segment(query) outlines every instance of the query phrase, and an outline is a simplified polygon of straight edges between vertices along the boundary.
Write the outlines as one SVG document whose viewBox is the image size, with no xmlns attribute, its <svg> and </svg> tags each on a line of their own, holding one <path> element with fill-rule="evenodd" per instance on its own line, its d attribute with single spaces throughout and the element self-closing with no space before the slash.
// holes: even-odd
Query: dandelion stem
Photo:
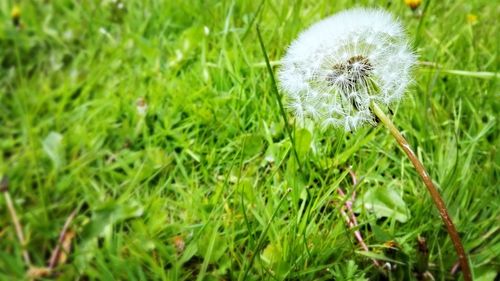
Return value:
<svg viewBox="0 0 500 281">
<path fill-rule="evenodd" d="M 464 280 L 471 281 L 472 279 L 471 271 L 468 263 L 468 259 L 458 233 L 449 215 L 445 204 L 443 200 L 421 162 L 420 162 L 407 141 L 385 113 L 381 109 L 377 104 L 372 103 L 371 108 L 373 112 L 379 119 L 389 130 L 402 149 L 406 154 L 414 166 L 417 172 L 420 176 L 431 195 L 434 202 L 444 223 L 458 255 L 460 266 L 464 276 Z"/>
</svg>

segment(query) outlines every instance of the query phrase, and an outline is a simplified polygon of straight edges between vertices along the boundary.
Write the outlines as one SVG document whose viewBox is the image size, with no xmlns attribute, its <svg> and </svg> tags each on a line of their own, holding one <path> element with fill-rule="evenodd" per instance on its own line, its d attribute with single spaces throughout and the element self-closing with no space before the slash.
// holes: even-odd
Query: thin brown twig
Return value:
<svg viewBox="0 0 500 281">
<path fill-rule="evenodd" d="M 22 255 L 26 265 L 28 268 L 31 267 L 31 260 L 28 252 L 26 248 L 26 241 L 23 233 L 23 229 L 18 217 L 11 197 L 8 189 L 9 185 L 8 177 L 4 177 L 0 183 L 0 190 L 4 195 L 5 199 L 12 221 L 14 225 L 16 234 L 22 248 Z"/>
<path fill-rule="evenodd" d="M 353 183 L 354 188 L 356 185 L 357 187 L 358 182 L 357 177 L 353 170 L 352 171 L 352 167 L 350 167 L 349 172 L 350 177 L 351 175 L 351 179 Z"/>
<path fill-rule="evenodd" d="M 361 232 L 357 229 L 358 223 L 353 211 L 352 207 L 356 194 L 353 190 L 351 197 L 351 199 L 347 199 L 344 204 L 340 211 L 347 223 L 349 228 L 352 230 L 354 229 L 354 235 L 360 246 L 364 251 L 368 252 L 370 251 L 363 238 Z M 358 182 L 355 173 L 350 169 L 349 173 L 353 182 L 353 186 L 356 186 Z M 336 191 L 345 199 L 346 195 L 343 190 L 339 187 Z M 375 266 L 380 267 L 380 263 L 375 259 L 372 260 Z"/>
<path fill-rule="evenodd" d="M 452 267 L 450 271 L 451 276 L 452 275 L 455 275 L 458 271 L 460 267 L 460 263 L 458 260 Z"/>
<path fill-rule="evenodd" d="M 77 213 L 78 208 L 77 210 L 76 208 L 68 217 L 66 220 L 64 225 L 60 233 L 59 237 L 58 242 L 52 253 L 51 257 L 49 261 L 48 268 L 51 270 L 56 266 L 58 261 L 61 254 L 61 246 L 63 242 L 68 231 L 70 225 Z"/>
</svg>

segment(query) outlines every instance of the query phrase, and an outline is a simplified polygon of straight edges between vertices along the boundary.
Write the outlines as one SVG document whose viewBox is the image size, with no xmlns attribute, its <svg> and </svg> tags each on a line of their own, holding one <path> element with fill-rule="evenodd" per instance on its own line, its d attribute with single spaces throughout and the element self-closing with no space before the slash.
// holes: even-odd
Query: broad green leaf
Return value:
<svg viewBox="0 0 500 281">
<path fill-rule="evenodd" d="M 494 269 L 494 268 L 480 267 L 482 268 L 478 268 L 474 269 L 475 280 L 478 281 L 494 281 L 497 275 L 497 270 Z"/>
<path fill-rule="evenodd" d="M 180 259 L 180 263 L 184 263 L 190 260 L 194 255 L 198 253 L 198 247 L 196 243 L 190 243 L 185 249 L 185 250 L 182 254 L 181 258 Z"/>
<path fill-rule="evenodd" d="M 88 240 L 100 236 L 111 228 L 115 223 L 131 218 L 140 217 L 143 213 L 143 207 L 136 202 L 129 202 L 125 203 L 114 203 L 106 205 L 95 211 L 93 214 L 89 224 L 85 228 L 83 232 L 83 240 Z"/>
<path fill-rule="evenodd" d="M 62 144 L 63 136 L 56 132 L 50 132 L 48 136 L 43 140 L 42 145 L 45 152 L 51 160 L 55 168 L 58 169 L 63 166 L 65 161 L 64 148 Z"/>
<path fill-rule="evenodd" d="M 369 251 L 356 251 L 356 253 L 370 258 L 373 259 L 386 261 L 391 262 L 397 264 L 404 264 L 403 262 L 399 261 L 389 258 L 383 254 L 371 252 Z"/>
<path fill-rule="evenodd" d="M 244 134 L 240 139 L 240 144 L 243 150 L 242 151 L 244 159 L 246 160 L 253 157 L 257 154 L 261 152 L 263 148 L 264 140 L 262 136 L 255 134 Z"/>
<path fill-rule="evenodd" d="M 410 216 L 410 212 L 406 204 L 403 200 L 400 194 L 393 189 L 389 187 L 379 187 L 370 189 L 363 195 L 362 203 L 365 208 L 373 212 L 378 218 L 383 217 L 393 217 L 400 222 L 406 222 Z"/>
<path fill-rule="evenodd" d="M 297 129 L 295 136 L 295 144 L 297 153 L 300 159 L 302 159 L 308 152 L 310 148 L 312 139 L 312 135 L 307 129 L 303 128 L 298 130 Z"/>
<path fill-rule="evenodd" d="M 142 216 L 143 212 L 143 208 L 138 202 L 123 202 L 125 203 L 111 202 L 94 211 L 89 223 L 85 225 L 84 229 L 82 232 L 82 239 L 76 250 L 75 263 L 82 271 L 88 265 L 89 261 L 93 258 L 99 247 L 97 241 L 98 237 L 110 232 L 112 226 L 117 223 L 124 220 L 137 217 Z"/>
<path fill-rule="evenodd" d="M 266 262 L 266 263 L 271 265 L 274 264 L 280 260 L 281 256 L 281 252 L 279 248 L 273 244 L 268 244 L 261 254 L 261 259 Z"/>
<path fill-rule="evenodd" d="M 197 241 L 197 249 L 199 254 L 209 263 L 214 263 L 218 262 L 221 257 L 227 254 L 228 245 L 225 243 L 224 238 L 220 232 L 218 226 L 214 225 L 215 226 L 208 226 L 204 229 L 203 233 Z"/>
<path fill-rule="evenodd" d="M 269 163 L 274 163 L 279 162 L 281 156 L 280 153 L 280 147 L 281 145 L 277 143 L 271 143 L 268 147 L 265 153 L 264 162 L 265 160 L 264 164 Z"/>
<path fill-rule="evenodd" d="M 370 223 L 370 226 L 372 230 L 372 232 L 377 241 L 382 242 L 388 241 L 393 239 L 393 238 L 390 234 L 385 231 L 379 226 L 375 223 Z"/>
</svg>

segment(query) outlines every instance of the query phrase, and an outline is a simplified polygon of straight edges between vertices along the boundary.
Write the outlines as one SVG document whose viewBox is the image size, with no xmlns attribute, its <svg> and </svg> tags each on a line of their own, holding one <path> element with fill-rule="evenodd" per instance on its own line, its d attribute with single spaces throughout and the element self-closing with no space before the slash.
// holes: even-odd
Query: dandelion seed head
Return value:
<svg viewBox="0 0 500 281">
<path fill-rule="evenodd" d="M 371 101 L 387 105 L 401 99 L 407 86 L 411 81 L 410 74 L 416 58 L 407 42 L 402 26 L 393 16 L 382 10 L 357 8 L 338 13 L 315 24 L 305 31 L 291 44 L 282 60 L 282 66 L 279 72 L 280 85 L 287 95 L 289 108 L 301 122 L 305 118 L 311 119 L 325 128 L 342 126 L 347 130 L 352 131 L 364 124 L 373 123 L 374 118 L 369 108 Z"/>
</svg>

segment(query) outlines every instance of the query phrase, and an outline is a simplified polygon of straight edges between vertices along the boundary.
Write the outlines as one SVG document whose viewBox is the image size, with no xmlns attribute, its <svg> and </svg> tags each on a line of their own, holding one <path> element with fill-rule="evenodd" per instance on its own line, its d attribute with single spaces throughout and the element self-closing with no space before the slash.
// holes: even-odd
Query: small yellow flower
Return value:
<svg viewBox="0 0 500 281">
<path fill-rule="evenodd" d="M 14 18 L 19 18 L 21 13 L 21 10 L 19 6 L 18 5 L 14 5 L 16 6 L 13 6 L 11 13 L 11 17 Z"/>
<path fill-rule="evenodd" d="M 11 17 L 13 25 L 17 27 L 20 27 L 21 23 L 20 20 L 21 14 L 21 10 L 19 6 L 15 5 L 16 6 L 13 6 L 11 13 Z"/>
<path fill-rule="evenodd" d="M 473 14 L 467 14 L 466 19 L 468 24 L 473 25 L 474 25 L 478 22 L 478 18 L 477 15 Z"/>
<path fill-rule="evenodd" d="M 420 0 L 404 0 L 405 4 L 413 10 L 417 9 L 421 4 L 422 1 Z"/>
</svg>

